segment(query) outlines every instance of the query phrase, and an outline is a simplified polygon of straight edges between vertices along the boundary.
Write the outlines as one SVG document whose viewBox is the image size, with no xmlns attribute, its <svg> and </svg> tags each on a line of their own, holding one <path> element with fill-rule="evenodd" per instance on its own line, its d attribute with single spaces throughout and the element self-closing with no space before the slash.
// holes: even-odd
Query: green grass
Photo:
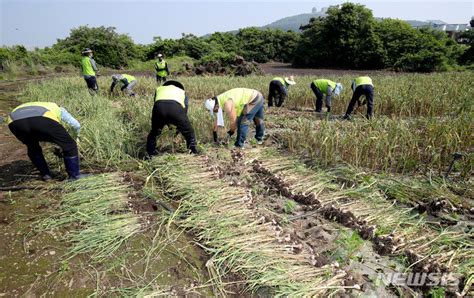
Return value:
<svg viewBox="0 0 474 298">
<path fill-rule="evenodd" d="M 67 254 L 67 258 L 72 258 L 81 254 L 90 254 L 91 260 L 98 262 L 111 257 L 124 242 L 142 229 L 139 217 L 132 213 L 128 206 L 129 199 L 127 194 L 130 190 L 127 185 L 123 185 L 123 179 L 119 174 L 112 173 L 108 174 L 96 175 L 71 182 L 66 182 L 63 187 L 63 200 L 59 210 L 53 213 L 52 217 L 40 220 L 38 227 L 39 231 L 52 230 L 62 227 L 75 228 L 64 236 L 66 241 L 73 244 Z"/>
<path fill-rule="evenodd" d="M 358 117 L 352 122 L 320 120 L 311 114 L 285 110 L 271 110 L 266 119 L 269 134 L 283 150 L 310 160 L 316 167 L 310 169 L 293 157 L 288 158 L 268 149 L 262 157 L 274 171 L 282 172 L 298 192 L 316 192 L 323 202 L 349 208 L 358 217 L 377 227 L 377 236 L 396 235 L 404 241 L 393 253 L 400 256 L 408 249 L 458 267 L 457 271 L 467 276 L 472 273 L 472 260 L 468 253 L 473 248 L 468 235 L 433 227 L 424 216 L 399 203 L 432 201 L 441 197 L 455 204 L 462 204 L 462 196 L 450 190 L 456 185 L 439 179 L 426 179 L 414 175 L 420 172 L 438 176 L 444 172 L 452 154 L 457 151 L 467 152 L 472 150 L 473 112 L 473 73 L 422 74 L 389 76 L 377 75 L 373 77 L 376 87 L 376 116 L 372 122 Z M 212 256 L 208 268 L 214 285 L 224 284 L 223 278 L 231 274 L 244 277 L 248 290 L 269 289 L 279 295 L 327 295 L 340 285 L 341 277 L 326 268 L 308 267 L 299 256 L 288 256 L 283 246 L 275 244 L 274 235 L 258 222 L 258 216 L 241 201 L 247 195 L 244 188 L 229 187 L 227 183 L 209 173 L 201 159 L 179 154 L 162 156 L 150 162 L 142 162 L 146 137 L 149 130 L 155 83 L 153 78 L 138 77 L 135 98 L 119 95 L 112 97 L 107 93 L 111 78 L 103 76 L 99 78 L 100 91 L 97 96 L 90 96 L 81 77 L 59 78 L 29 84 L 21 96 L 20 101 L 53 101 L 67 108 L 83 124 L 79 140 L 79 149 L 84 164 L 102 169 L 145 169 L 149 174 L 147 185 L 153 192 L 181 199 L 179 207 L 169 220 L 169 225 L 176 223 L 182 228 L 193 233 Z M 54 217 L 42 223 L 43 228 L 52 229 L 71 226 L 74 230 L 64 239 L 73 245 L 69 255 L 90 254 L 93 260 L 104 260 L 140 231 L 140 219 L 127 211 L 127 188 L 114 173 L 64 184 L 64 202 Z M 254 77 L 181 77 L 191 101 L 189 115 L 201 146 L 211 142 L 211 123 L 209 115 L 202 105 L 203 100 L 233 87 L 254 87 L 266 95 L 270 76 Z M 314 97 L 309 87 L 312 77 L 297 77 L 297 85 L 291 87 L 287 107 L 300 110 L 313 108 Z M 184 141 L 175 142 L 174 131 L 166 129 L 158 141 L 160 149 L 173 153 L 184 152 Z M 351 95 L 348 89 L 351 77 L 329 78 L 343 82 L 346 88 L 340 98 L 334 99 L 334 113 L 343 114 Z M 473 169 L 472 154 L 457 162 L 454 173 L 469 180 Z M 467 188 L 464 194 L 472 194 L 472 184 L 458 181 L 457 191 Z M 345 246 L 357 249 L 357 239 L 343 239 Z M 289 214 L 294 208 L 291 200 L 284 207 Z M 225 295 L 225 288 L 217 286 L 215 291 Z M 394 171 L 404 175 L 390 175 Z"/>
<path fill-rule="evenodd" d="M 376 116 L 373 121 L 358 119 L 351 122 L 317 120 L 310 114 L 287 115 L 282 110 L 274 111 L 266 117 L 268 131 L 281 145 L 291 152 L 310 157 L 325 166 L 347 163 L 353 166 L 376 170 L 406 173 L 434 170 L 440 174 L 446 170 L 454 152 L 469 153 L 474 147 L 472 133 L 474 126 L 471 120 L 474 114 L 473 109 L 474 87 L 470 83 L 471 72 L 421 75 L 374 76 L 376 88 L 375 102 Z M 36 84 L 30 84 L 22 97 L 23 101 L 42 100 L 54 101 L 64 106 L 84 124 L 80 139 L 80 151 L 88 160 L 104 165 L 112 165 L 121 160 L 143 156 L 145 140 L 149 129 L 152 105 L 152 95 L 156 86 L 153 78 L 140 78 L 136 90 L 138 97 L 130 98 L 123 95 L 111 97 L 106 93 L 111 79 L 107 77 L 99 77 L 100 96 L 89 97 L 82 77 L 53 79 Z M 203 100 L 233 87 L 245 87 L 256 88 L 266 95 L 268 82 L 272 77 L 187 77 L 179 78 L 186 88 L 191 104 L 189 115 L 200 143 L 211 142 L 211 119 L 202 104 Z M 313 77 L 297 77 L 297 84 L 290 89 L 287 106 L 297 108 L 311 108 L 314 100 L 309 85 Z M 465 177 L 471 176 L 474 166 L 472 155 L 468 154 L 457 162 L 455 169 Z M 183 142 L 176 147 L 173 132 L 163 134 L 158 143 L 161 147 L 170 150 L 184 150 Z M 334 100 L 334 113 L 343 113 L 350 98 L 350 92 L 346 89 L 341 97 Z M 352 77 L 345 76 L 340 79 L 348 86 Z M 276 124 L 284 129 L 272 129 Z"/>
</svg>

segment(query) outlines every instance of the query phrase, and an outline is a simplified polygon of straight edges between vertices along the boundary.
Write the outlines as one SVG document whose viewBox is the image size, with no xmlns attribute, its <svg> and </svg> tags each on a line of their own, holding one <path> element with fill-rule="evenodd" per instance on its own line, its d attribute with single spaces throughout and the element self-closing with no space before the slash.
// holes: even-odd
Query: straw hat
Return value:
<svg viewBox="0 0 474 298">
<path fill-rule="evenodd" d="M 297 83 L 294 81 L 294 77 L 292 76 L 288 77 L 284 77 L 286 78 L 284 79 L 287 84 L 291 85 L 295 85 Z"/>
</svg>

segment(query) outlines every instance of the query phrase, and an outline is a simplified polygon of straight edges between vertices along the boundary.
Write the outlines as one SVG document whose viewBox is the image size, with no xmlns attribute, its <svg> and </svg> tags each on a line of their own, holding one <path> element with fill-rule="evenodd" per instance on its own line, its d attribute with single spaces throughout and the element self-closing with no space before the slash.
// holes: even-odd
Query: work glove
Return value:
<svg viewBox="0 0 474 298">
<path fill-rule="evenodd" d="M 226 144 L 229 144 L 233 135 L 235 132 L 231 130 L 230 129 L 227 133 L 227 135 L 228 135 L 226 140 Z"/>
</svg>

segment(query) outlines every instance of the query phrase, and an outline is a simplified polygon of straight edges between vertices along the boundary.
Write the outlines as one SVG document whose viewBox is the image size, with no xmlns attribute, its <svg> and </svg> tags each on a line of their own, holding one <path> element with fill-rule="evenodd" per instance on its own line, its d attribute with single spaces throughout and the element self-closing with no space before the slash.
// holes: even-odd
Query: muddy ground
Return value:
<svg viewBox="0 0 474 298">
<path fill-rule="evenodd" d="M 26 147 L 12 135 L 5 122 L 0 125 L 0 212 L 0 234 L 2 238 L 0 245 L 0 297 L 39 296 L 51 296 L 62 297 L 69 296 L 84 297 L 92 294 L 107 295 L 131 295 L 141 288 L 149 292 L 157 291 L 177 295 L 192 287 L 197 287 L 192 293 L 205 296 L 212 292 L 207 282 L 209 278 L 206 267 L 208 256 L 202 248 L 194 245 L 192 236 L 182 234 L 175 228 L 176 239 L 160 249 L 159 254 L 147 250 L 153 243 L 157 236 L 157 222 L 152 219 L 164 210 L 140 195 L 130 197 L 132 211 L 147 220 L 148 224 L 144 231 L 129 241 L 116 254 L 116 258 L 103 263 L 91 263 L 86 255 L 69 259 L 64 257 L 72 245 L 64 241 L 65 229 L 52 232 L 37 232 L 37 223 L 51 216 L 59 207 L 61 200 L 61 181 L 54 181 L 47 184 L 37 181 L 38 174 L 29 161 L 26 152 Z M 0 116 L 6 116 L 11 109 L 18 104 L 17 98 L 20 90 L 28 80 L 13 82 L 4 81 L 0 83 Z M 134 181 L 130 178 L 131 188 L 136 187 L 144 181 Z M 17 186 L 29 188 L 27 190 L 15 191 Z M 57 190 L 46 190 L 47 186 Z"/>
</svg>

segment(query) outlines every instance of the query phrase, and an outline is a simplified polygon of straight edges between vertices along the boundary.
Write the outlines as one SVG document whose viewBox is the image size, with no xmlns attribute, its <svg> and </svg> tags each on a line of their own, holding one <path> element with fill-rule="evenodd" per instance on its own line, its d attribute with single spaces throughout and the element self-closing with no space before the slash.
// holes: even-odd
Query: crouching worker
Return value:
<svg viewBox="0 0 474 298">
<path fill-rule="evenodd" d="M 346 112 L 343 118 L 347 120 L 351 120 L 351 113 L 353 112 L 356 102 L 357 102 L 359 106 L 367 103 L 367 119 L 371 119 L 373 114 L 373 107 L 374 103 L 373 100 L 374 92 L 374 88 L 371 77 L 366 76 L 362 76 L 364 77 L 359 77 L 354 80 L 351 87 L 353 91 L 353 95 Z M 365 96 L 365 99 L 362 103 L 360 100 L 361 96 Z"/>
<path fill-rule="evenodd" d="M 343 88 L 341 84 L 325 79 L 317 79 L 312 82 L 310 86 L 312 90 L 316 97 L 315 105 L 316 107 L 315 111 L 319 113 L 322 112 L 323 98 L 325 96 L 325 103 L 328 114 L 331 110 L 332 102 L 332 95 L 339 95 Z"/>
<path fill-rule="evenodd" d="M 255 137 L 258 144 L 262 144 L 264 135 L 264 97 L 259 91 L 245 88 L 236 88 L 227 91 L 211 99 L 207 99 L 205 102 L 205 106 L 210 112 L 212 117 L 216 112 L 218 115 L 214 123 L 214 129 L 213 133 L 214 141 L 217 142 L 217 131 L 218 119 L 223 119 L 223 111 L 226 112 L 230 119 L 230 130 L 227 132 L 230 138 L 237 130 L 237 137 L 235 143 L 235 147 L 243 149 L 247 134 L 249 122 L 253 121 L 256 127 L 256 133 Z"/>
<path fill-rule="evenodd" d="M 59 146 L 63 151 L 65 167 L 70 179 L 74 180 L 84 177 L 80 173 L 79 161 L 77 144 L 61 124 L 62 121 L 72 126 L 79 134 L 80 126 L 78 121 L 74 118 L 63 108 L 52 102 L 29 102 L 16 107 L 10 114 L 8 120 L 9 128 L 16 138 L 26 145 L 29 158 L 35 167 L 39 170 L 42 179 L 46 181 L 51 179 L 51 173 L 42 152 L 39 142 L 50 142 Z"/>
<path fill-rule="evenodd" d="M 269 87 L 268 106 L 272 108 L 274 99 L 275 99 L 275 103 L 276 107 L 281 107 L 287 96 L 289 86 L 291 85 L 295 85 L 296 83 L 293 76 L 289 76 L 291 77 L 284 77 L 286 78 L 278 77 L 274 77 L 270 83 Z"/>
<path fill-rule="evenodd" d="M 113 75 L 112 76 L 112 83 L 110 89 L 110 93 L 113 93 L 113 91 L 115 87 L 118 83 L 122 83 L 121 91 L 122 91 L 126 90 L 129 96 L 135 96 L 135 94 L 132 89 L 136 85 L 137 81 L 135 77 L 127 74 L 115 74 Z"/>
<path fill-rule="evenodd" d="M 155 93 L 154 100 L 155 101 L 152 112 L 152 127 L 148 135 L 146 148 L 149 156 L 157 155 L 156 146 L 156 139 L 161 133 L 165 125 L 173 125 L 177 127 L 178 132 L 182 134 L 186 140 L 186 144 L 191 153 L 197 154 L 195 134 L 187 115 L 188 105 L 188 100 L 183 85 L 176 81 L 166 81 L 163 85 L 157 88 Z"/>
</svg>

